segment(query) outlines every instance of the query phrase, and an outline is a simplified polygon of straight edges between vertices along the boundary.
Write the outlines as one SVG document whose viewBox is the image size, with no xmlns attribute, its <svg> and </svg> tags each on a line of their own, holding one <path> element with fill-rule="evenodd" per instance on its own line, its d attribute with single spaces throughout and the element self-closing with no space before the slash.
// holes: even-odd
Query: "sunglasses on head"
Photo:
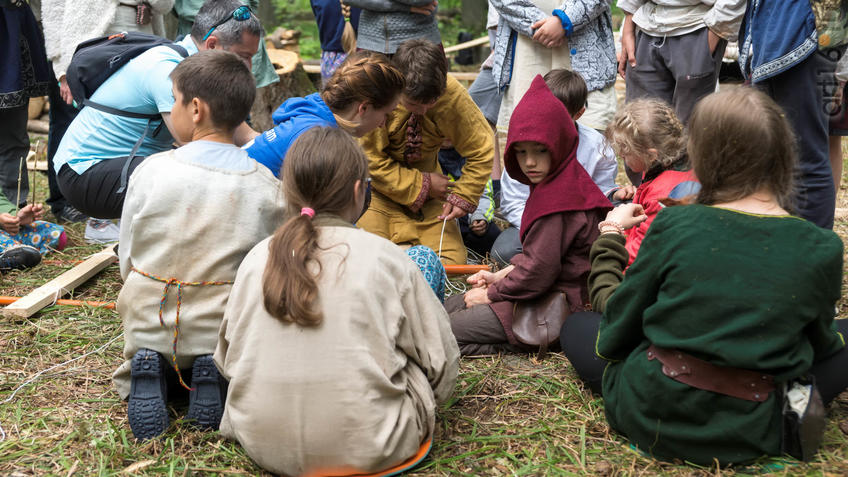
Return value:
<svg viewBox="0 0 848 477">
<path fill-rule="evenodd" d="M 238 7 L 229 15 L 219 21 L 212 26 L 205 35 L 202 39 L 201 42 L 205 41 L 212 33 L 216 28 L 230 20 L 233 19 L 237 21 L 245 21 L 249 19 L 251 15 L 251 12 L 248 6 L 244 5 Z"/>
</svg>

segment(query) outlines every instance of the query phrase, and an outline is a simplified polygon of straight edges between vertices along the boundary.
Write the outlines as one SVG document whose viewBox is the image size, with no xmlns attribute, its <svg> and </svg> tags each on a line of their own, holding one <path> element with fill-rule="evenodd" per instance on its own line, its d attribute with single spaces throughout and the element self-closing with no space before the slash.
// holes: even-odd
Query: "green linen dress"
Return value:
<svg viewBox="0 0 848 477">
<path fill-rule="evenodd" d="M 659 360 L 648 361 L 645 351 L 652 343 L 660 347 L 678 349 L 719 366 L 742 368 L 774 375 L 777 385 L 806 373 L 812 364 L 846 345 L 834 325 L 835 302 L 840 298 L 843 244 L 836 234 L 795 217 L 756 215 L 702 205 L 666 208 L 657 216 L 624 280 L 607 303 L 596 346 L 597 355 L 611 361 L 605 370 L 602 386 L 608 423 L 643 451 L 663 460 L 677 458 L 700 464 L 745 462 L 764 455 L 780 455 L 781 403 L 777 391 L 761 404 L 695 388 L 663 375 Z"/>
</svg>

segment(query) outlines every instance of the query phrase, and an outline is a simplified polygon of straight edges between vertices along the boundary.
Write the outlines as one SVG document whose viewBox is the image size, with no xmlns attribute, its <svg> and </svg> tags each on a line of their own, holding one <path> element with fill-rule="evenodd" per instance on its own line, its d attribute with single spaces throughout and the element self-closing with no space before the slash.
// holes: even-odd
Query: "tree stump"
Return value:
<svg viewBox="0 0 848 477">
<path fill-rule="evenodd" d="M 316 92 L 315 88 L 303 68 L 298 54 L 289 50 L 274 49 L 269 47 L 267 51 L 279 77 L 280 81 L 264 87 L 257 90 L 256 97 L 251 112 L 251 127 L 260 132 L 271 129 L 274 125 L 270 116 L 287 98 L 304 96 Z"/>
</svg>

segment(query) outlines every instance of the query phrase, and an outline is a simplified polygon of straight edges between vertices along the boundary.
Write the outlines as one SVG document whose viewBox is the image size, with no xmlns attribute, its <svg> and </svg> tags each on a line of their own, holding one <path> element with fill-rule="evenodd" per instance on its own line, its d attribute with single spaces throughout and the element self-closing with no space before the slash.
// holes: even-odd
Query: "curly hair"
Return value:
<svg viewBox="0 0 848 477">
<path fill-rule="evenodd" d="M 683 125 L 668 104 L 656 99 L 640 99 L 628 103 L 618 111 L 606 129 L 606 138 L 618 156 L 634 155 L 644 162 L 646 170 L 658 165 L 664 167 L 670 166 L 674 162 L 685 152 L 687 141 Z M 649 149 L 655 149 L 657 153 L 655 158 L 649 153 Z"/>
</svg>

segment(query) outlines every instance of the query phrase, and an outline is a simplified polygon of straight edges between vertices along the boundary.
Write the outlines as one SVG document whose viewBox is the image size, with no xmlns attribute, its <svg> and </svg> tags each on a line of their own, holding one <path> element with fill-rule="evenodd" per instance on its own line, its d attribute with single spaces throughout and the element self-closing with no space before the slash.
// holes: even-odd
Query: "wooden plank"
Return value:
<svg viewBox="0 0 848 477">
<path fill-rule="evenodd" d="M 38 161 L 36 155 L 34 151 L 30 150 L 27 156 L 26 161 L 27 170 L 32 171 L 39 171 L 46 172 L 48 165 L 47 160 Z"/>
<path fill-rule="evenodd" d="M 315 73 L 319 74 L 321 73 L 321 69 L 320 65 L 311 64 L 303 63 L 303 67 L 306 72 L 308 73 L 317 74 Z"/>
<path fill-rule="evenodd" d="M 465 49 L 482 45 L 489 43 L 489 39 L 488 35 L 486 35 L 477 39 L 444 48 L 445 55 Z"/>
<path fill-rule="evenodd" d="M 111 245 L 90 257 L 78 265 L 38 288 L 28 294 L 2 310 L 2 315 L 27 318 L 53 303 L 58 298 L 66 294 L 98 273 L 109 265 L 117 261 L 117 257 L 114 252 L 114 245 Z"/>
<path fill-rule="evenodd" d="M 449 74 L 459 81 L 469 81 L 473 82 L 477 77 L 479 73 L 477 72 L 449 72 Z"/>
</svg>

